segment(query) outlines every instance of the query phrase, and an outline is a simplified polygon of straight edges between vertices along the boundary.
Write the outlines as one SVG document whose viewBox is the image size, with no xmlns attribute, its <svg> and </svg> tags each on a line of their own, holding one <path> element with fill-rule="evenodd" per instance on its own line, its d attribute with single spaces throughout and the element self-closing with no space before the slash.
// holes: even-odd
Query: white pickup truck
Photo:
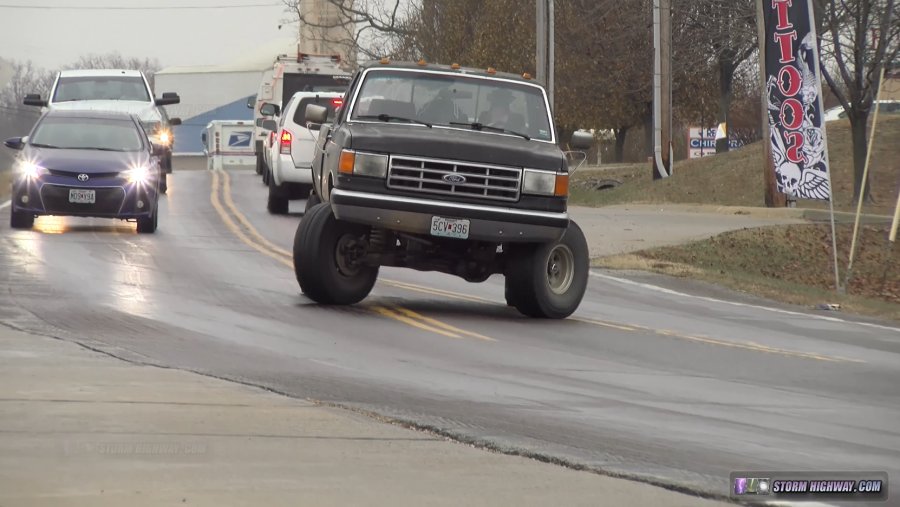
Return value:
<svg viewBox="0 0 900 507">
<path fill-rule="evenodd" d="M 312 178 L 311 167 L 320 125 L 307 123 L 305 119 L 307 105 L 315 105 L 323 107 L 328 111 L 329 122 L 334 118 L 335 110 L 343 104 L 343 94 L 336 92 L 297 92 L 288 100 L 279 118 L 258 120 L 261 127 L 269 133 L 269 141 L 264 152 L 265 171 L 264 180 L 268 186 L 267 210 L 273 214 L 287 214 L 290 200 L 308 198 L 312 187 Z M 272 105 L 266 104 L 262 106 L 263 114 L 276 112 Z"/>
</svg>

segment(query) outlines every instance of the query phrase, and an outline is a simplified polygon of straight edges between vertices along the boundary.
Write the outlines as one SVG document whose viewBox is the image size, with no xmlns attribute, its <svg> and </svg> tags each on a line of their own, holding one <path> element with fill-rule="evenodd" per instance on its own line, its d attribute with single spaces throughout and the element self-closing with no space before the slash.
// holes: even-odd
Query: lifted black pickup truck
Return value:
<svg viewBox="0 0 900 507">
<path fill-rule="evenodd" d="M 526 316 L 563 319 L 575 311 L 583 297 L 588 280 L 589 254 L 583 232 L 567 215 L 569 167 L 557 139 L 545 90 L 526 76 L 423 63 L 393 63 L 383 60 L 364 65 L 355 75 L 333 124 L 322 125 L 312 165 L 314 187 L 293 243 L 294 268 L 301 289 L 310 298 L 322 304 L 354 304 L 367 296 L 375 283 L 380 266 L 395 266 L 454 274 L 472 282 L 482 282 L 494 274 L 505 274 L 507 302 Z M 305 119 L 311 123 L 325 123 L 326 109 L 309 105 Z M 586 149 L 593 143 L 591 134 L 577 132 L 570 143 L 574 149 Z"/>
</svg>

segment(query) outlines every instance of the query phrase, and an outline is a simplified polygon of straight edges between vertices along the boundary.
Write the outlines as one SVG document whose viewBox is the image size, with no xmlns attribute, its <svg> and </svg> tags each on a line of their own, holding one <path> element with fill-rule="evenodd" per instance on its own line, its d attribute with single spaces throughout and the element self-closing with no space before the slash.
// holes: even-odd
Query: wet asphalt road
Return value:
<svg viewBox="0 0 900 507">
<path fill-rule="evenodd" d="M 477 285 L 439 274 L 385 268 L 373 294 L 361 305 L 340 308 L 316 306 L 300 294 L 290 266 L 289 251 L 304 202 L 292 202 L 292 215 L 273 217 L 265 212 L 265 189 L 250 169 L 227 172 L 176 171 L 162 205 L 158 234 L 137 236 L 133 224 L 99 220 L 46 217 L 39 219 L 33 231 L 10 231 L 7 208 L 0 212 L 0 320 L 19 328 L 72 340 L 129 360 L 191 370 L 382 415 L 510 452 L 519 452 L 717 495 L 727 495 L 728 472 L 736 470 L 886 470 L 896 478 L 900 470 L 900 329 L 798 312 L 783 312 L 658 288 L 654 279 L 594 272 L 583 306 L 567 321 L 531 321 L 502 304 L 503 284 L 499 277 Z"/>
</svg>

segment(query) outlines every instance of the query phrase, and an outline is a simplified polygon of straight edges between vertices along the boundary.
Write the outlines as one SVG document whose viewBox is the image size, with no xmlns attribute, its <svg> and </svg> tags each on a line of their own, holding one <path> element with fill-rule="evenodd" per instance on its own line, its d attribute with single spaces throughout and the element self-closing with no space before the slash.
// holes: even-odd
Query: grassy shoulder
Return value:
<svg viewBox="0 0 900 507">
<path fill-rule="evenodd" d="M 0 202 L 4 201 L 9 198 L 10 193 L 11 189 L 10 173 L 9 171 L 0 169 Z"/>
<path fill-rule="evenodd" d="M 764 206 L 763 181 L 763 152 L 761 143 L 756 143 L 725 154 L 676 162 L 673 178 L 653 181 L 649 163 L 618 166 L 607 171 L 582 171 L 574 175 L 570 202 L 581 205 L 596 206 L 637 203 L 659 204 L 664 203 L 707 204 L 723 206 Z M 870 182 L 875 205 L 866 205 L 865 212 L 879 214 L 892 214 L 900 181 L 900 159 L 896 152 L 896 143 L 900 136 L 900 116 L 880 116 L 872 152 Z M 853 183 L 852 147 L 849 123 L 846 119 L 828 123 L 827 132 L 836 210 L 855 211 L 856 204 L 852 201 Z M 608 179 L 622 182 L 619 187 L 597 191 L 598 182 Z M 800 201 L 798 207 L 823 209 L 828 204 L 815 201 Z"/>
<path fill-rule="evenodd" d="M 597 259 L 594 265 L 614 269 L 636 269 L 705 280 L 737 290 L 788 303 L 809 306 L 825 303 L 839 303 L 848 312 L 900 320 L 900 245 L 890 246 L 887 240 L 887 226 L 866 226 L 862 228 L 851 281 L 845 295 L 835 293 L 830 230 L 828 225 L 805 224 L 740 230 L 722 234 L 713 238 L 684 245 L 665 247 Z M 838 230 L 839 262 L 842 283 L 849 253 L 851 226 L 840 226 Z"/>
</svg>

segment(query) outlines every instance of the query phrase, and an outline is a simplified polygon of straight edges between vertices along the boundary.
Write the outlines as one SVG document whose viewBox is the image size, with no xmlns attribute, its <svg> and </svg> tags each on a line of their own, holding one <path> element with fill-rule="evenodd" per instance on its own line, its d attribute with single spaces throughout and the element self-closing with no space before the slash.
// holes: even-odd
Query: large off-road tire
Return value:
<svg viewBox="0 0 900 507">
<path fill-rule="evenodd" d="M 268 188 L 267 209 L 270 214 L 283 215 L 288 213 L 289 209 L 289 200 L 287 194 L 287 189 L 284 184 L 280 187 L 275 184 L 274 179 L 270 174 L 268 181 Z"/>
<path fill-rule="evenodd" d="M 308 214 L 310 209 L 321 202 L 321 200 L 318 195 L 314 190 L 311 190 L 307 199 L 304 210 L 304 217 Z"/>
<path fill-rule="evenodd" d="M 519 247 L 511 256 L 506 272 L 507 282 L 507 301 L 524 315 L 537 318 L 548 318 L 559 319 L 567 317 L 577 309 L 584 295 L 587 285 L 589 273 L 589 251 L 583 232 L 575 222 L 571 221 L 562 238 L 557 242 Z"/>
<path fill-rule="evenodd" d="M 137 232 L 140 234 L 152 234 L 156 232 L 158 225 L 158 203 L 156 203 L 150 217 L 142 217 L 137 219 Z"/>
<path fill-rule="evenodd" d="M 322 304 L 348 305 L 361 301 L 371 292 L 378 275 L 378 267 L 367 266 L 357 262 L 358 257 L 364 254 L 363 241 L 367 231 L 367 227 L 335 219 L 330 206 L 326 203 L 320 203 L 309 210 L 300 223 L 294 238 L 293 259 L 296 277 L 303 292 L 311 299 Z"/>
<path fill-rule="evenodd" d="M 31 229 L 34 224 L 35 217 L 33 214 L 15 211 L 11 211 L 10 216 L 10 227 L 14 229 Z"/>
</svg>

